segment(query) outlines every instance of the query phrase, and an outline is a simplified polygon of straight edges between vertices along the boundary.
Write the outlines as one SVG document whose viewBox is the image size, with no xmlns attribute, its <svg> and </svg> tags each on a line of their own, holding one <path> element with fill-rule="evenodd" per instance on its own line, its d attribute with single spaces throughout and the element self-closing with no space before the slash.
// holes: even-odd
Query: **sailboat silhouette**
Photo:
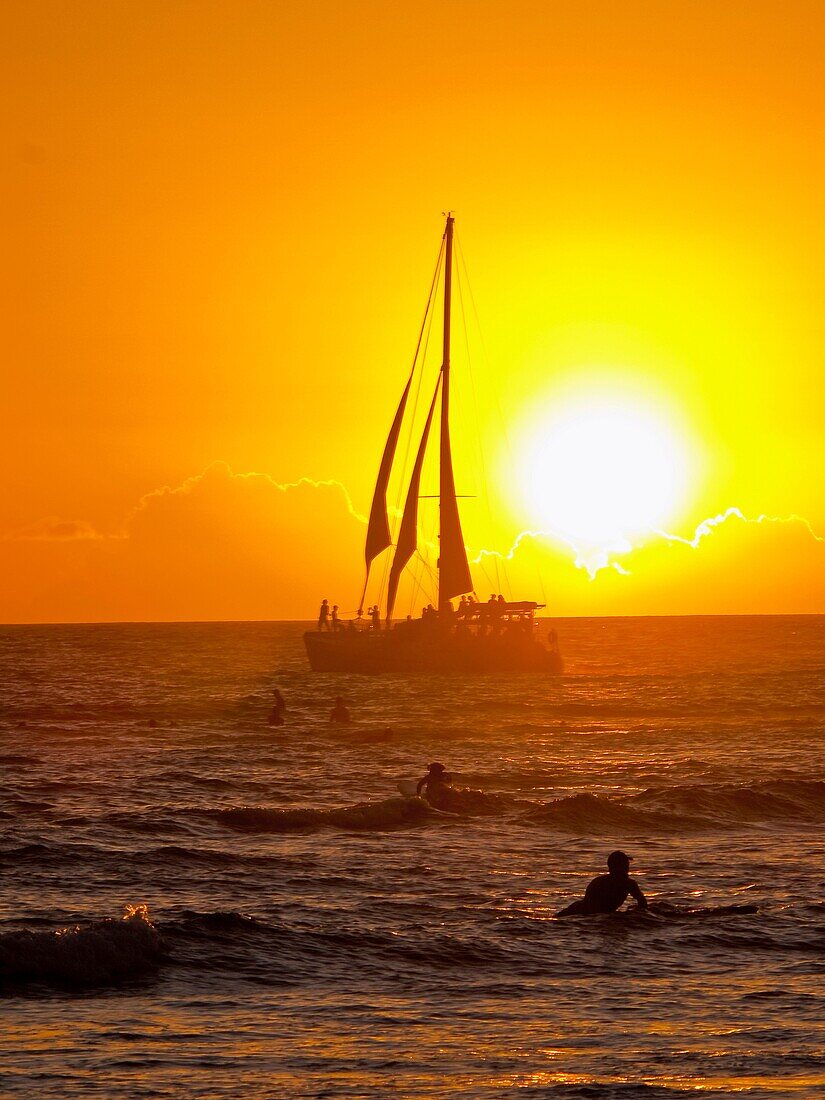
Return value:
<svg viewBox="0 0 825 1100">
<path fill-rule="evenodd" d="M 553 632 L 547 645 L 537 637 L 536 611 L 545 605 L 531 601 L 515 602 L 492 598 L 484 604 L 475 599 L 474 587 L 463 538 L 454 478 L 450 432 L 450 361 L 454 215 L 448 213 L 431 295 L 435 287 L 442 256 L 444 265 L 443 351 L 441 367 L 414 463 L 388 580 L 386 610 L 383 628 L 377 611 L 371 619 L 371 628 L 305 632 L 304 639 L 311 667 L 317 672 L 412 673 L 532 672 L 561 673 L 563 665 Z M 439 496 L 439 542 L 437 607 L 425 610 L 421 618 L 392 623 L 400 576 L 417 549 L 421 474 L 439 395 L 440 401 Z M 392 544 L 386 501 L 387 490 L 415 370 L 415 359 L 387 438 L 373 496 L 365 544 L 366 574 L 359 612 L 360 621 L 372 561 Z M 457 611 L 452 608 L 452 598 L 463 597 Z"/>
</svg>

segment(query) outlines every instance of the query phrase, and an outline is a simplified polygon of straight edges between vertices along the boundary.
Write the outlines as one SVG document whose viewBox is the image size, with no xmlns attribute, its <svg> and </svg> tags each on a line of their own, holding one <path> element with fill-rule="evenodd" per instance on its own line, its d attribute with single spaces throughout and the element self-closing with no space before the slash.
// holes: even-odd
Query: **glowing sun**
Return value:
<svg viewBox="0 0 825 1100">
<path fill-rule="evenodd" d="M 693 459 L 675 420 L 654 403 L 617 393 L 577 393 L 548 404 L 540 414 L 533 413 L 522 432 L 523 443 L 517 473 L 523 508 L 532 523 L 584 547 L 604 546 L 642 532 L 664 527 L 684 506 L 692 473 Z"/>
</svg>

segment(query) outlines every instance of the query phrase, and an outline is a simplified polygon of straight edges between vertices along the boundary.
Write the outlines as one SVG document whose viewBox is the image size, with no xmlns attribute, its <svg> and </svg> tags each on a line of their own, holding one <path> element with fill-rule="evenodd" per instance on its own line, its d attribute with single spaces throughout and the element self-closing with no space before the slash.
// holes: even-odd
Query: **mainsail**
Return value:
<svg viewBox="0 0 825 1100">
<path fill-rule="evenodd" d="M 456 496 L 451 449 L 449 423 L 450 371 L 450 329 L 452 268 L 453 216 L 448 215 L 446 229 L 443 357 L 441 371 L 442 385 L 440 467 L 440 482 L 439 486 L 440 506 L 439 590 L 438 597 L 439 610 L 445 610 L 451 598 L 472 591 L 473 585 L 464 545 Z"/>
<path fill-rule="evenodd" d="M 447 375 L 442 390 L 442 407 L 440 473 L 440 537 L 439 560 L 439 609 L 444 610 L 448 601 L 453 597 L 473 591 L 473 583 L 466 554 L 457 503 L 450 446 L 449 427 L 447 422 L 448 394 Z"/>
<path fill-rule="evenodd" d="M 439 376 L 422 435 L 409 486 L 395 552 L 388 581 L 387 620 L 392 618 L 399 580 L 405 566 L 417 548 L 418 505 L 421 475 L 432 420 L 441 380 Z"/>
</svg>

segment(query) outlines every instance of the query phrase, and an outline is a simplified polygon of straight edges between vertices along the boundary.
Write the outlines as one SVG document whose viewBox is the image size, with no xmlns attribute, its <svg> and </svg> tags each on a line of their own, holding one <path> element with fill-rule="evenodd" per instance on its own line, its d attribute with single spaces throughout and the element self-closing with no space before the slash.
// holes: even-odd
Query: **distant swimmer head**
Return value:
<svg viewBox="0 0 825 1100">
<path fill-rule="evenodd" d="M 608 869 L 613 872 L 628 874 L 632 858 L 623 851 L 619 850 L 615 850 L 608 855 L 607 862 Z"/>
<path fill-rule="evenodd" d="M 443 774 L 446 770 L 445 766 L 441 763 L 436 762 L 428 764 L 428 772 L 432 774 L 439 775 Z"/>
</svg>

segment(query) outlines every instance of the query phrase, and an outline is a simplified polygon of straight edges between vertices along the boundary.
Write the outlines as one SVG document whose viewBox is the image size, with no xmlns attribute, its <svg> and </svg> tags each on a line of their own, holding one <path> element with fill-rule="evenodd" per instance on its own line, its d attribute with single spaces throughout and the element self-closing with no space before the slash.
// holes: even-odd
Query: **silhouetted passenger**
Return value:
<svg viewBox="0 0 825 1100">
<path fill-rule="evenodd" d="M 340 629 L 341 625 L 339 614 L 339 605 L 333 605 L 331 616 L 331 624 L 333 632 L 336 632 Z"/>
<path fill-rule="evenodd" d="M 429 764 L 427 774 L 419 780 L 416 789 L 416 794 L 420 797 L 424 797 L 432 806 L 439 808 L 445 802 L 450 785 L 450 778 L 443 764 L 437 762 Z"/>
<path fill-rule="evenodd" d="M 318 622 L 318 631 L 329 630 L 330 626 L 329 620 L 330 614 L 330 610 L 328 600 L 324 599 L 320 608 Z"/>
<path fill-rule="evenodd" d="M 343 697 L 338 696 L 335 701 L 335 705 L 330 714 L 330 722 L 337 724 L 349 724 L 351 720 L 350 713 L 344 702 Z"/>
<path fill-rule="evenodd" d="M 499 633 L 500 625 L 501 611 L 498 600 L 495 594 L 491 594 L 484 608 L 484 616 L 487 622 L 491 634 Z"/>
<path fill-rule="evenodd" d="M 631 858 L 621 850 L 611 852 L 607 859 L 608 874 L 598 876 L 591 881 L 586 889 L 584 898 L 574 902 L 555 915 L 559 916 L 604 914 L 616 912 L 629 895 L 636 899 L 638 908 L 647 909 L 647 901 L 635 880 L 629 876 Z"/>
<path fill-rule="evenodd" d="M 273 709 L 279 713 L 283 713 L 286 709 L 284 700 L 279 690 L 277 688 L 273 690 Z"/>
</svg>

